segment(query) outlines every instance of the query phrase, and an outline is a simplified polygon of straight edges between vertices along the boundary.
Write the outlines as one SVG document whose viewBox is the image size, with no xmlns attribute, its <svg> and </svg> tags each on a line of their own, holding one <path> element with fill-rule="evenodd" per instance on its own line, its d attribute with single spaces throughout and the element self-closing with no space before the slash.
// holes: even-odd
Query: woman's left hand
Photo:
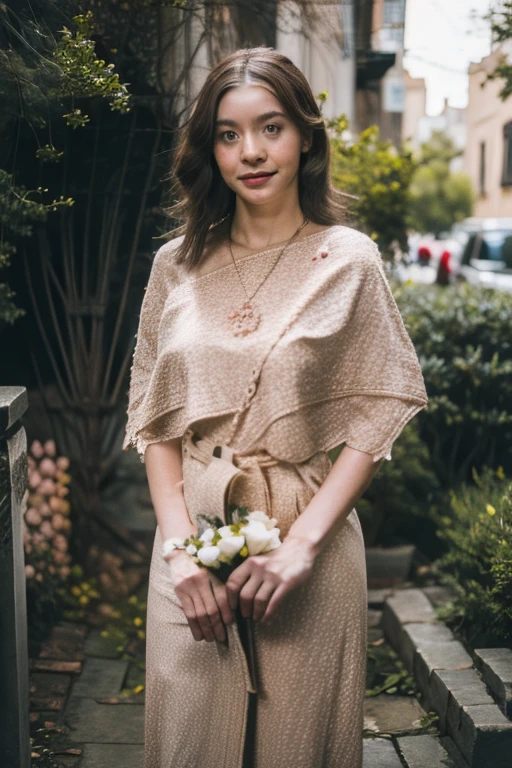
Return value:
<svg viewBox="0 0 512 768">
<path fill-rule="evenodd" d="M 226 588 L 231 609 L 235 610 L 239 601 L 242 617 L 265 621 L 272 615 L 285 595 L 305 581 L 311 574 L 315 558 L 312 545 L 304 539 L 287 537 L 279 547 L 265 554 L 250 556 L 231 573 L 226 583 Z"/>
</svg>

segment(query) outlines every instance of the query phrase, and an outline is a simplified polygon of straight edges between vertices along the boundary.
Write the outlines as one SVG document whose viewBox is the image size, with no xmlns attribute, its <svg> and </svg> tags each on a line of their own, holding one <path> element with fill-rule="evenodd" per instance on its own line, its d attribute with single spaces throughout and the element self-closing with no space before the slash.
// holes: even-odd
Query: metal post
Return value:
<svg viewBox="0 0 512 768">
<path fill-rule="evenodd" d="M 26 600 L 22 523 L 27 483 L 27 446 L 26 433 L 20 421 L 28 406 L 26 389 L 22 387 L 0 387 L 0 623 L 0 765 L 6 768 L 30 768 L 29 699 Z"/>
</svg>

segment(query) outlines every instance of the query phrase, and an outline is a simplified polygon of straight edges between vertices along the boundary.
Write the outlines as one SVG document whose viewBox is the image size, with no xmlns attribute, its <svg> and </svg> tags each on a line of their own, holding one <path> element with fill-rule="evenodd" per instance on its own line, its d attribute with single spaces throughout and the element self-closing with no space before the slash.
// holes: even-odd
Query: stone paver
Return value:
<svg viewBox="0 0 512 768">
<path fill-rule="evenodd" d="M 128 662 L 119 660 L 96 658 L 92 657 L 87 659 L 84 664 L 83 672 L 79 678 L 74 684 L 72 692 L 72 697 L 88 697 L 96 699 L 118 695 L 121 689 L 127 672 Z"/>
<path fill-rule="evenodd" d="M 368 589 L 367 594 L 368 606 L 371 608 L 381 609 L 384 605 L 387 598 L 394 594 L 395 589 L 391 588 L 383 588 L 381 589 Z"/>
<path fill-rule="evenodd" d="M 373 739 L 365 739 L 363 743 L 363 768 L 404 768 L 392 743 L 388 740 L 379 738 Z"/>
<path fill-rule="evenodd" d="M 454 641 L 453 635 L 449 628 L 442 624 L 410 623 L 403 627 L 399 645 L 397 649 L 408 669 L 412 672 L 413 666 L 413 661 L 416 650 L 428 646 L 433 643 L 450 643 Z M 468 655 L 469 664 L 471 667 L 471 660 Z"/>
<path fill-rule="evenodd" d="M 78 675 L 82 669 L 82 662 L 66 661 L 59 661 L 47 659 L 29 659 L 29 671 L 42 672 L 62 673 Z"/>
<path fill-rule="evenodd" d="M 386 607 L 391 609 L 398 617 L 402 624 L 410 623 L 433 622 L 437 620 L 437 616 L 431 603 L 421 589 L 406 589 L 402 590 L 397 590 L 392 597 L 387 600 Z"/>
<path fill-rule="evenodd" d="M 422 592 L 425 594 L 435 608 L 439 607 L 453 599 L 457 595 L 454 589 L 448 586 L 434 585 L 430 586 L 422 587 Z"/>
<path fill-rule="evenodd" d="M 364 728 L 373 731 L 393 734 L 414 732 L 422 729 L 418 721 L 427 714 L 415 697 L 395 696 L 383 694 L 366 698 L 364 704 Z"/>
<path fill-rule="evenodd" d="M 369 609 L 367 613 L 368 617 L 368 628 L 372 628 L 379 627 L 382 616 L 382 611 L 380 610 Z"/>
<path fill-rule="evenodd" d="M 121 650 L 116 650 L 119 646 L 119 641 L 114 637 L 102 637 L 100 629 L 92 629 L 89 633 L 85 641 L 84 649 L 87 656 L 89 657 L 93 656 L 102 658 L 117 659 L 121 656 Z"/>
<path fill-rule="evenodd" d="M 113 768 L 115 765 L 123 768 L 143 768 L 144 760 L 144 749 L 142 745 L 100 744 L 88 744 L 84 747 L 83 758 L 79 768 Z"/>
<path fill-rule="evenodd" d="M 472 666 L 472 660 L 459 641 L 454 640 L 444 643 L 426 642 L 419 648 L 418 648 L 413 661 L 413 674 L 418 686 L 420 690 L 425 691 L 429 689 L 431 672 L 435 669 L 470 669 Z"/>
<path fill-rule="evenodd" d="M 468 706 L 459 709 L 460 718 L 459 722 L 450 723 L 450 708 L 447 719 L 449 734 L 452 738 L 467 761 L 472 768 L 510 768 L 512 752 L 512 724 L 505 717 L 496 704 Z"/>
<path fill-rule="evenodd" d="M 384 637 L 384 633 L 380 626 L 382 614 L 382 610 L 368 609 L 368 643 L 372 643 L 377 641 Z"/>
<path fill-rule="evenodd" d="M 86 627 L 69 623 L 64 623 L 53 628 L 50 638 L 43 645 L 39 655 L 41 659 L 47 659 L 67 661 L 82 661 L 85 657 L 83 648 L 86 631 Z"/>
<path fill-rule="evenodd" d="M 508 649 L 492 649 L 475 652 L 475 663 L 481 671 L 483 680 L 473 667 L 473 659 L 447 626 L 436 618 L 433 605 L 440 605 L 450 597 L 437 587 L 426 593 L 416 589 L 398 590 L 385 602 L 381 624 L 384 633 L 413 675 L 419 690 L 423 693 L 422 704 L 428 711 L 433 710 L 440 716 L 437 725 L 443 735 L 438 740 L 449 754 L 456 768 L 512 768 L 512 723 L 505 715 L 508 711 L 507 692 L 512 693 L 512 651 Z M 404 750 L 401 755 L 407 768 L 416 768 Z M 419 748 L 419 743 L 409 742 L 415 748 Z"/>
<path fill-rule="evenodd" d="M 433 708 L 439 715 L 439 727 L 443 732 L 446 727 L 446 719 L 449 706 L 451 711 L 451 719 L 458 718 L 454 711 L 456 707 L 481 704 L 494 704 L 493 700 L 488 694 L 485 686 L 474 669 L 450 670 L 443 670 L 439 669 L 433 671 L 429 683 L 428 699 L 429 707 Z M 452 694 L 450 699 L 450 690 Z"/>
<path fill-rule="evenodd" d="M 401 654 L 404 640 L 404 625 L 424 623 L 435 623 L 437 619 L 433 606 L 420 589 L 409 589 L 405 590 L 396 590 L 394 594 L 386 600 L 383 610 L 381 625 L 387 638 L 395 649 Z"/>
<path fill-rule="evenodd" d="M 455 768 L 454 764 L 437 737 L 433 735 L 424 734 L 419 735 L 399 737 L 397 741 L 399 752 L 409 768 Z"/>
<path fill-rule="evenodd" d="M 68 689 L 70 685 L 71 679 L 70 675 L 38 672 L 34 672 L 30 674 L 30 706 L 32 711 L 58 711 L 63 708 Z"/>
<path fill-rule="evenodd" d="M 475 649 L 475 663 L 482 673 L 483 679 L 490 689 L 498 704 L 505 715 L 512 720 L 512 649 L 508 648 L 493 648 L 491 649 Z"/>
<path fill-rule="evenodd" d="M 70 727 L 70 735 L 74 742 L 89 743 L 143 744 L 144 718 L 144 707 L 138 704 L 100 704 L 89 698 L 76 698 L 72 697 L 66 709 L 65 722 Z"/>
<path fill-rule="evenodd" d="M 440 742 L 452 760 L 455 768 L 469 768 L 468 764 L 461 754 L 451 737 L 447 736 L 440 736 L 439 738 Z"/>
</svg>

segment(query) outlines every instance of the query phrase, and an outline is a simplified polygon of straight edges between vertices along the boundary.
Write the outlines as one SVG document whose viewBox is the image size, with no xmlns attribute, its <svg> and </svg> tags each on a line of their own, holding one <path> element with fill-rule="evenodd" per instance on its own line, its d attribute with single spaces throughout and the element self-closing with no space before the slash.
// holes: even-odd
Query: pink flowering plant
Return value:
<svg viewBox="0 0 512 768">
<path fill-rule="evenodd" d="M 231 505 L 231 523 L 226 525 L 220 518 L 199 515 L 198 533 L 189 537 L 185 541 L 186 551 L 197 565 L 211 569 L 224 581 L 228 579 L 230 573 L 248 557 L 272 551 L 281 545 L 280 529 L 276 527 L 277 519 L 268 517 L 262 510 L 249 512 L 248 508 Z"/>
<path fill-rule="evenodd" d="M 62 591 L 71 571 L 71 557 L 68 551 L 71 530 L 70 513 L 70 504 L 67 499 L 71 478 L 67 471 L 69 467 L 69 459 L 64 456 L 58 456 L 54 440 L 43 442 L 34 439 L 28 451 L 27 503 L 23 521 L 23 538 L 25 557 L 25 572 L 27 587 L 27 606 L 29 621 L 29 643 L 36 643 L 46 634 L 48 629 L 58 618 L 62 602 Z"/>
<path fill-rule="evenodd" d="M 41 584 L 48 578 L 58 582 L 66 581 L 70 573 L 70 558 L 68 547 L 71 525 L 69 517 L 70 505 L 66 497 L 69 493 L 69 485 L 71 478 L 67 471 L 69 467 L 69 459 L 63 456 L 57 457 L 55 442 L 49 439 L 43 444 L 36 439 L 30 446 L 28 456 L 28 502 L 23 521 L 23 536 L 25 555 L 25 573 L 28 584 L 37 582 Z"/>
</svg>

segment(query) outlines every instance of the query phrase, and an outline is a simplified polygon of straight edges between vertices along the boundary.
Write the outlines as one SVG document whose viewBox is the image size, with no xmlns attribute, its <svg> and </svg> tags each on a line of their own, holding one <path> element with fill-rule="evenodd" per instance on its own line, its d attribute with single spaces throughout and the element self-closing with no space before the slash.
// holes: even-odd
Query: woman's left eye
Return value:
<svg viewBox="0 0 512 768">
<path fill-rule="evenodd" d="M 273 128 L 277 130 L 271 132 L 271 135 L 274 135 L 280 131 L 280 126 L 276 124 L 270 124 L 265 127 L 267 128 Z"/>
</svg>

